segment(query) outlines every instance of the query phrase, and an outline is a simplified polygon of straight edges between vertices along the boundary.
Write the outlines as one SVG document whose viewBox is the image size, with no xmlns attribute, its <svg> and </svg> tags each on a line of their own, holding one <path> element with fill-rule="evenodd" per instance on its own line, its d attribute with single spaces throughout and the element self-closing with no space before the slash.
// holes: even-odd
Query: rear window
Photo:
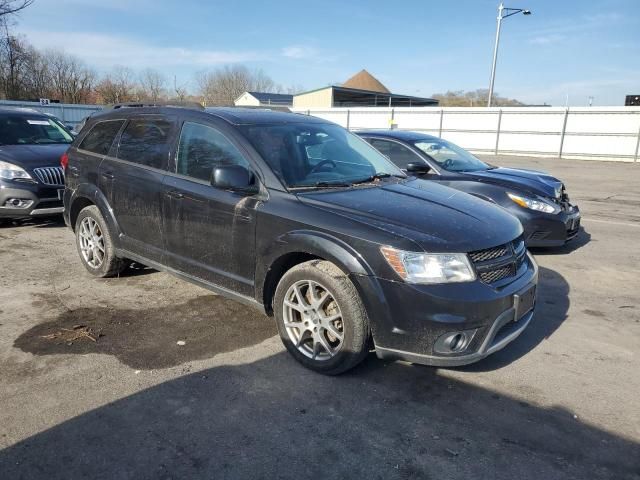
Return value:
<svg viewBox="0 0 640 480">
<path fill-rule="evenodd" d="M 120 139 L 118 153 L 118 158 L 124 160 L 151 167 L 161 169 L 166 169 L 167 165 L 169 147 L 169 143 L 173 127 L 173 123 L 165 119 L 150 119 L 138 118 L 130 121 L 123 132 Z"/>
<path fill-rule="evenodd" d="M 109 151 L 112 144 L 117 134 L 124 122 L 124 120 L 116 120 L 112 121 L 105 121 L 95 124 L 88 134 L 83 139 L 78 148 L 92 152 L 101 155 L 106 155 Z"/>
</svg>

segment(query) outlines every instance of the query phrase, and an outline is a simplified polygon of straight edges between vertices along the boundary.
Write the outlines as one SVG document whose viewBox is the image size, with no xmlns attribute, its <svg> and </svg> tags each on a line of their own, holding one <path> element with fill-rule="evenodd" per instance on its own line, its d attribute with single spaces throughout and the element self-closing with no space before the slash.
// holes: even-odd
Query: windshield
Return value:
<svg viewBox="0 0 640 480">
<path fill-rule="evenodd" d="M 60 125 L 52 119 L 38 116 L 6 115 L 0 115 L 0 144 L 6 145 L 49 144 L 70 144 L 73 140 L 73 136 Z"/>
<path fill-rule="evenodd" d="M 457 172 L 487 170 L 491 167 L 460 147 L 442 139 L 434 138 L 432 139 L 426 139 L 415 141 L 414 145 L 428 155 L 437 162 L 439 166 L 449 171 Z"/>
<path fill-rule="evenodd" d="M 385 157 L 363 140 L 337 125 L 325 124 L 300 124 L 256 125 L 245 127 L 245 134 L 274 172 L 288 188 L 346 186 L 392 176 L 403 178 L 407 176 Z"/>
</svg>

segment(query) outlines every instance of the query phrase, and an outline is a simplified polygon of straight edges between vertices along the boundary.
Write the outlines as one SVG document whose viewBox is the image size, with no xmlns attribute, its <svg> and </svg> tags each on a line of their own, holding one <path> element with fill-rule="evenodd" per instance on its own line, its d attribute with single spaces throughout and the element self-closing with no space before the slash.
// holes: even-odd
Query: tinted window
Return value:
<svg viewBox="0 0 640 480">
<path fill-rule="evenodd" d="M 108 152 L 117 134 L 124 122 L 124 120 L 118 120 L 116 121 L 106 121 L 95 124 L 89 133 L 83 139 L 78 148 L 82 149 L 102 155 L 106 155 Z"/>
<path fill-rule="evenodd" d="M 123 132 L 120 139 L 118 151 L 118 158 L 139 164 L 160 169 L 166 168 L 170 140 L 173 123 L 167 120 L 137 118 L 130 121 Z"/>
<path fill-rule="evenodd" d="M 241 165 L 248 168 L 249 164 L 233 144 L 216 129 L 195 123 L 186 122 L 182 129 L 177 158 L 177 173 L 206 181 L 210 180 L 212 171 L 215 166 Z"/>
<path fill-rule="evenodd" d="M 71 143 L 73 139 L 72 135 L 50 118 L 38 116 L 24 116 L 16 114 L 0 115 L 0 144 L 9 145 L 31 145 L 36 144 Z"/>
<path fill-rule="evenodd" d="M 389 158 L 397 166 L 402 169 L 407 169 L 407 165 L 410 163 L 418 163 L 416 162 L 425 163 L 416 154 L 406 147 L 395 142 L 376 139 L 371 139 L 370 142 L 374 147 Z"/>
</svg>

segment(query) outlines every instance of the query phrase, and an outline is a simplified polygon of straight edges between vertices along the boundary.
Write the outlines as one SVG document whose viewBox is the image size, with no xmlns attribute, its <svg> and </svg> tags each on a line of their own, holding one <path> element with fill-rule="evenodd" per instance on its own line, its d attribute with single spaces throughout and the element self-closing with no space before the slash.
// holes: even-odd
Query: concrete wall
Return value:
<svg viewBox="0 0 640 480">
<path fill-rule="evenodd" d="M 293 109 L 302 109 L 331 108 L 333 104 L 333 87 L 327 87 L 327 88 L 296 95 L 293 98 Z"/>
<path fill-rule="evenodd" d="M 515 107 L 491 108 L 425 107 L 403 108 L 297 108 L 294 102 L 294 110 L 327 119 L 353 130 L 362 129 L 389 129 L 392 122 L 397 129 L 422 132 L 442 137 L 476 153 L 506 154 L 628 161 L 638 161 L 640 141 L 640 107 L 577 107 L 568 109 L 556 107 L 529 108 Z"/>
<path fill-rule="evenodd" d="M 103 107 L 99 105 L 56 104 L 42 105 L 38 102 L 28 102 L 16 101 L 0 100 L 0 108 L 4 106 L 27 108 L 33 109 L 43 113 L 47 113 L 56 116 L 66 124 L 74 127 L 84 119 L 94 113 L 103 109 Z"/>
</svg>

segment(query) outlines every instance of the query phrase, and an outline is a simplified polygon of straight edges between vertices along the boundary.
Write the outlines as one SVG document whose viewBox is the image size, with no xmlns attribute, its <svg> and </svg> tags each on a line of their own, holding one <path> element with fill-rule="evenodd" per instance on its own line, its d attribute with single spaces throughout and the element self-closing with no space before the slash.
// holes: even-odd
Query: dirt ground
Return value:
<svg viewBox="0 0 640 480">
<path fill-rule="evenodd" d="M 534 251 L 541 268 L 540 302 L 533 322 L 521 337 L 504 350 L 475 365 L 450 370 L 379 361 L 373 354 L 357 369 L 338 377 L 326 377 L 307 371 L 288 356 L 277 337 L 272 319 L 164 273 L 135 265 L 119 278 L 104 280 L 90 278 L 79 262 L 71 232 L 58 220 L 27 221 L 0 229 L 0 479 L 284 478 L 585 479 L 640 479 L 640 164 L 507 157 L 489 158 L 495 164 L 543 169 L 565 180 L 572 199 L 582 208 L 584 229 L 573 243 L 561 249 Z"/>
</svg>

